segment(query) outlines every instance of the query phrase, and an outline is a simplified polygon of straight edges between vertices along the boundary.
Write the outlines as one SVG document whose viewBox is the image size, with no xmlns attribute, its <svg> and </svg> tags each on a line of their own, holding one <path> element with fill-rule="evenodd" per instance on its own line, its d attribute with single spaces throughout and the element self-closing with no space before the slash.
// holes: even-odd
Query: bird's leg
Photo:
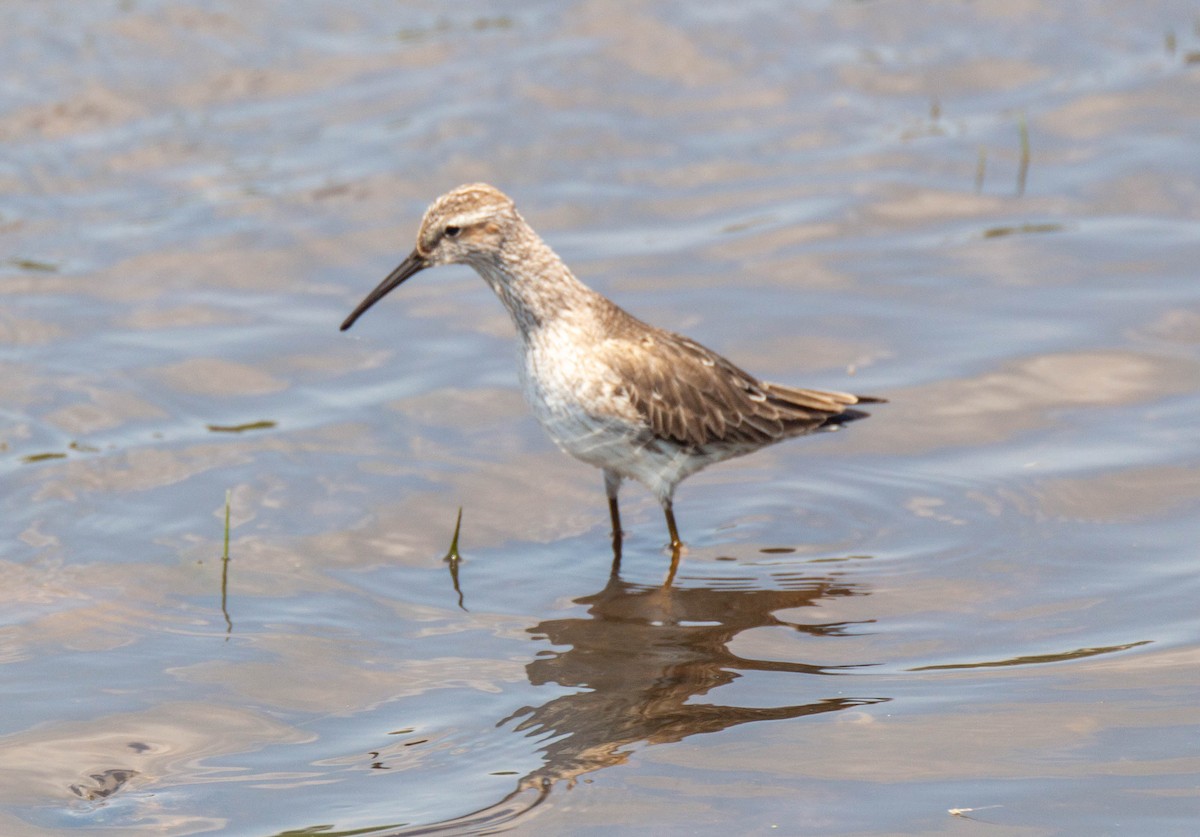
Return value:
<svg viewBox="0 0 1200 837">
<path fill-rule="evenodd" d="M 612 536 L 613 563 L 611 568 L 610 573 L 614 577 L 619 575 L 622 552 L 622 536 L 620 526 L 618 503 L 616 497 L 609 498 L 610 515 L 613 527 Z"/>
<path fill-rule="evenodd" d="M 662 587 L 665 590 L 670 588 L 676 575 L 680 563 L 681 553 L 681 548 L 678 546 L 673 546 L 671 552 L 671 561 L 668 573 Z"/>
<path fill-rule="evenodd" d="M 683 545 L 679 535 L 673 513 L 672 499 L 668 497 L 661 500 L 662 506 L 666 519 L 670 537 L 671 562 L 668 573 L 663 585 L 664 590 L 671 587 L 679 566 Z"/>
<path fill-rule="evenodd" d="M 619 558 L 623 533 L 621 528 L 618 498 L 618 493 L 621 480 L 621 476 L 610 470 L 604 469 L 604 477 L 606 494 L 608 498 L 614 551 L 615 556 Z"/>
<path fill-rule="evenodd" d="M 621 540 L 622 534 L 618 501 L 616 497 L 609 497 L 609 504 L 610 518 L 612 529 L 612 534 L 615 541 Z"/>
<path fill-rule="evenodd" d="M 679 535 L 673 513 L 672 502 L 669 498 L 661 502 L 662 504 L 670 536 L 670 546 L 673 552 L 677 552 L 681 549 L 683 545 Z"/>
</svg>

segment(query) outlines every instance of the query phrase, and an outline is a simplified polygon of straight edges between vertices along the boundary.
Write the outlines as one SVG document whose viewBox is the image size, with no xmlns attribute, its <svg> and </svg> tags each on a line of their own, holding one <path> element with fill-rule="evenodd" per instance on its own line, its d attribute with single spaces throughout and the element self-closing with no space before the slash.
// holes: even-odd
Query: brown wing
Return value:
<svg viewBox="0 0 1200 837">
<path fill-rule="evenodd" d="M 715 442 L 761 445 L 866 415 L 846 408 L 861 401 L 879 401 L 845 393 L 787 387 L 763 382 L 708 349 L 684 337 L 649 327 L 605 341 L 601 348 L 606 360 L 623 379 L 625 393 L 656 436 L 684 445 L 697 446 Z"/>
</svg>

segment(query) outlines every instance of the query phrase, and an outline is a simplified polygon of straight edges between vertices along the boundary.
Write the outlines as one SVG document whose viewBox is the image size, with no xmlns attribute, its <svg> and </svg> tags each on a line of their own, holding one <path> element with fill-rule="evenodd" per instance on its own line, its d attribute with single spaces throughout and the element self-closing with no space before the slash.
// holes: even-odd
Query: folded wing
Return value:
<svg viewBox="0 0 1200 837">
<path fill-rule="evenodd" d="M 693 448 L 716 442 L 759 446 L 867 416 L 863 411 L 847 409 L 852 405 L 883 400 L 847 393 L 790 387 L 763 382 L 703 346 L 684 337 L 652 328 L 649 335 L 610 338 L 599 349 L 624 382 L 625 393 L 656 436 Z"/>
</svg>

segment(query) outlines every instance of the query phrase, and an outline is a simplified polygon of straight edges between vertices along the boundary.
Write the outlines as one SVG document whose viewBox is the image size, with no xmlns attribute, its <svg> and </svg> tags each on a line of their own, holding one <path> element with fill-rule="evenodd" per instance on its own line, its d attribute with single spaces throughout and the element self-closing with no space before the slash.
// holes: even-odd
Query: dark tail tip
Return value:
<svg viewBox="0 0 1200 837">
<path fill-rule="evenodd" d="M 861 419 L 869 417 L 871 414 L 867 412 L 850 408 L 828 418 L 822 425 L 825 426 L 841 425 Z"/>
</svg>

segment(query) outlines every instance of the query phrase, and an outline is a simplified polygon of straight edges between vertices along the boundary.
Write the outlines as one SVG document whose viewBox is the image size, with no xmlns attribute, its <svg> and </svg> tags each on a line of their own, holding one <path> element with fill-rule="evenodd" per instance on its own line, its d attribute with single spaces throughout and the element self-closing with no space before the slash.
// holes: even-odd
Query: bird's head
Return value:
<svg viewBox="0 0 1200 837">
<path fill-rule="evenodd" d="M 464 264 L 477 265 L 498 252 L 508 231 L 519 219 L 512 200 L 489 184 L 477 183 L 461 186 L 441 196 L 428 208 L 421 223 L 415 248 L 405 260 L 367 296 L 342 324 L 341 330 L 347 330 L 368 309 L 410 277 L 427 268 L 446 264 Z"/>
</svg>

